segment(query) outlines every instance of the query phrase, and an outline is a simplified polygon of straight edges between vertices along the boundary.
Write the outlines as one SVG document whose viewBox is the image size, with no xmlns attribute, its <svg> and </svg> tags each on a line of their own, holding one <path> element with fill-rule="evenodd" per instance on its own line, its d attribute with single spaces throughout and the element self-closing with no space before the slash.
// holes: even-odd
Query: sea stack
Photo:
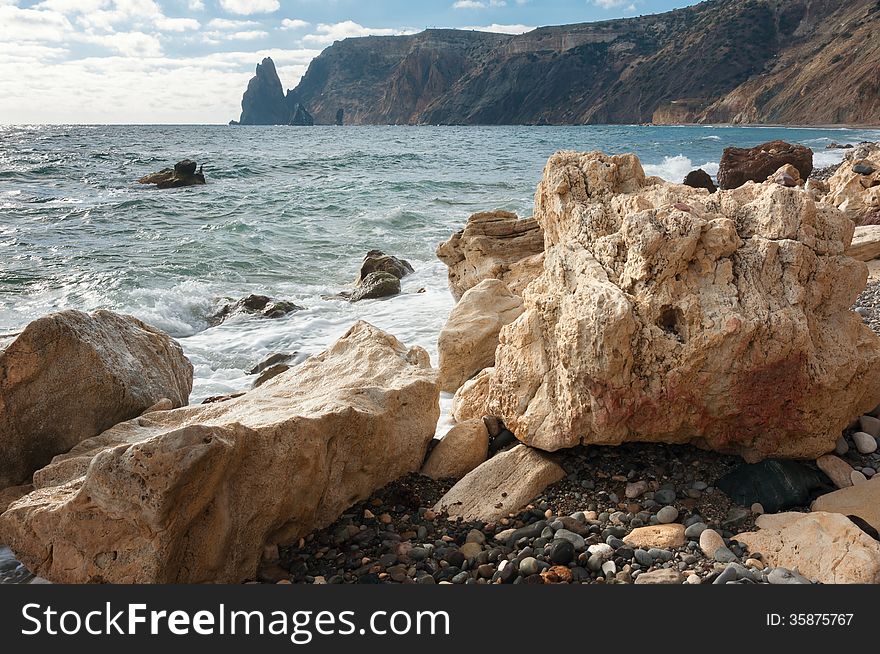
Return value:
<svg viewBox="0 0 880 654">
<path fill-rule="evenodd" d="M 242 99 L 242 112 L 239 125 L 286 125 L 309 126 L 314 124 L 312 116 L 290 91 L 285 94 L 274 63 L 270 57 L 266 57 L 256 67 L 255 75 L 250 81 Z"/>
</svg>

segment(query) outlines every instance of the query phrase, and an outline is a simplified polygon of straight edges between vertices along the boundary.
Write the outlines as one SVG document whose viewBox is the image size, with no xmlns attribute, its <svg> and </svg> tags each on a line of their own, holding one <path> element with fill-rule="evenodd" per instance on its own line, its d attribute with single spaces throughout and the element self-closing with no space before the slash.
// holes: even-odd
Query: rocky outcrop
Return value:
<svg viewBox="0 0 880 654">
<path fill-rule="evenodd" d="M 813 151 L 803 145 L 793 145 L 780 140 L 775 140 L 750 148 L 727 147 L 723 153 L 717 178 L 721 189 L 732 189 L 740 187 L 748 181 L 761 182 L 765 181 L 785 165 L 792 165 L 804 180 L 808 178 L 813 168 Z"/>
<path fill-rule="evenodd" d="M 171 168 L 167 168 L 155 173 L 149 174 L 138 179 L 138 183 L 155 185 L 159 189 L 175 188 L 200 185 L 206 184 L 205 176 L 201 167 L 196 170 L 197 164 L 191 160 L 182 160 L 176 164 Z"/>
<path fill-rule="evenodd" d="M 868 481 L 842 488 L 834 492 L 823 495 L 814 501 L 811 506 L 811 511 L 817 511 L 842 514 L 848 516 L 857 516 L 876 529 L 880 531 L 880 477 L 875 477 Z"/>
<path fill-rule="evenodd" d="M 274 63 L 270 57 L 266 57 L 256 67 L 255 75 L 249 82 L 241 101 L 242 111 L 238 125 L 280 125 L 311 126 L 315 120 L 299 100 L 296 94 L 289 91 L 285 94 Z"/>
<path fill-rule="evenodd" d="M 464 293 L 486 279 L 498 279 L 504 282 L 514 294 L 521 295 L 524 289 L 540 272 L 543 259 L 544 239 L 543 232 L 534 218 L 520 219 L 515 214 L 505 211 L 480 212 L 470 216 L 464 229 L 439 246 L 436 254 L 448 267 L 449 286 L 456 300 L 460 300 Z"/>
<path fill-rule="evenodd" d="M 547 247 L 542 274 L 524 290 L 525 313 L 501 330 L 494 366 L 464 386 L 455 397 L 456 419 L 474 417 L 472 410 L 499 417 L 522 442 L 549 451 L 581 444 L 615 444 L 627 441 L 686 443 L 743 456 L 752 462 L 770 457 L 815 458 L 831 450 L 850 417 L 872 409 L 880 400 L 880 341 L 850 308 L 866 283 L 867 266 L 843 255 L 853 233 L 853 224 L 835 209 L 816 203 L 806 191 L 770 183 L 752 184 L 715 194 L 646 177 L 636 156 L 564 152 L 550 157 L 536 195 L 535 216 L 544 232 Z"/>
<path fill-rule="evenodd" d="M 55 582 L 166 583 L 239 582 L 255 576 L 264 544 L 288 543 L 332 522 L 344 510 L 398 476 L 419 469 L 439 416 L 439 393 L 426 351 L 416 347 L 408 349 L 392 336 L 361 321 L 324 353 L 309 358 L 292 374 L 281 375 L 241 397 L 224 402 L 155 413 L 116 426 L 97 437 L 84 442 L 39 472 L 36 491 L 11 506 L 0 518 L 0 536 L 30 569 Z"/>
<path fill-rule="evenodd" d="M 855 227 L 852 241 L 846 252 L 847 256 L 851 257 L 860 261 L 869 261 L 880 258 L 880 225 L 862 225 Z"/>
<path fill-rule="evenodd" d="M 827 584 L 880 583 L 880 543 L 861 530 L 847 517 L 834 513 L 815 512 L 806 514 L 797 513 L 769 514 L 760 516 L 756 522 L 760 531 L 738 534 L 735 539 L 748 547 L 751 552 L 760 552 L 767 564 L 797 570 L 808 579 Z"/>
<path fill-rule="evenodd" d="M 0 347 L 0 467 L 0 489 L 30 482 L 32 474 L 57 455 L 123 421 L 136 417 L 165 398 L 178 407 L 187 404 L 192 387 L 193 369 L 178 343 L 163 333 L 132 317 L 101 311 L 88 314 L 77 311 L 65 311 L 45 316 L 31 323 L 13 340 Z"/>
<path fill-rule="evenodd" d="M 702 169 L 698 169 L 690 172 L 686 175 L 683 181 L 684 185 L 694 188 L 703 188 L 707 190 L 711 193 L 715 193 L 717 191 L 717 187 L 709 174 Z"/>
<path fill-rule="evenodd" d="M 422 469 L 422 474 L 436 480 L 443 479 L 460 479 L 484 462 L 488 456 L 489 434 L 485 425 L 481 419 L 475 419 L 455 425 L 443 438 L 432 451 Z"/>
<path fill-rule="evenodd" d="M 497 279 L 486 279 L 466 292 L 452 310 L 438 338 L 439 366 L 440 372 L 439 379 L 441 391 L 454 393 L 462 384 L 485 368 L 493 366 L 499 333 L 502 327 L 516 319 L 523 311 L 522 299 L 511 292 L 503 282 Z"/>
<path fill-rule="evenodd" d="M 858 225 L 876 222 L 868 218 L 880 211 L 880 144 L 873 143 L 863 145 L 848 152 L 843 163 L 828 180 L 829 191 L 822 201 L 838 208 Z"/>
<path fill-rule="evenodd" d="M 395 296 L 400 293 L 401 289 L 400 278 L 394 274 L 386 272 L 371 272 L 358 282 L 358 286 L 349 298 L 351 302 L 356 302 L 367 299 L 378 299 Z"/>
<path fill-rule="evenodd" d="M 245 314 L 270 319 L 279 318 L 293 312 L 303 310 L 303 307 L 297 305 L 290 301 L 273 299 L 267 296 L 256 294 L 252 294 L 235 302 L 225 302 L 215 313 L 208 317 L 208 324 L 213 327 L 222 323 L 232 316 Z"/>
<path fill-rule="evenodd" d="M 544 27 L 519 35 L 436 29 L 405 36 L 352 38 L 336 42 L 314 59 L 293 94 L 312 111 L 318 124 L 340 123 L 342 107 L 346 124 L 555 124 L 677 122 L 761 122 L 807 124 L 880 123 L 880 44 L 875 36 L 880 30 L 880 13 L 874 0 L 788 0 L 712 0 L 667 13 L 592 23 Z"/>
<path fill-rule="evenodd" d="M 479 520 L 494 522 L 518 511 L 550 485 L 565 478 L 565 471 L 541 452 L 520 444 L 512 449 L 498 454 L 470 472 L 451 488 L 436 504 L 434 511 L 446 511 L 450 517 L 460 517 L 465 520 Z"/>
<path fill-rule="evenodd" d="M 412 265 L 407 261 L 391 255 L 387 255 L 383 252 L 379 250 L 371 250 L 366 255 L 360 269 L 356 283 L 359 286 L 363 284 L 368 275 L 377 272 L 381 272 L 390 274 L 400 279 L 415 272 Z"/>
</svg>

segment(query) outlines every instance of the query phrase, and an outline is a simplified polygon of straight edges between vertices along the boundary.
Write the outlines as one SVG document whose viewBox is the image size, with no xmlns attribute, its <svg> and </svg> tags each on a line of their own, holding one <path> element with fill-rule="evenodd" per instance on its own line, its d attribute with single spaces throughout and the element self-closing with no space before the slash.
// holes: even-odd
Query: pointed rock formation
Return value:
<svg viewBox="0 0 880 654">
<path fill-rule="evenodd" d="M 250 81 L 242 99 L 242 112 L 239 125 L 286 125 L 309 126 L 315 124 L 312 116 L 290 91 L 285 94 L 274 63 L 270 57 L 266 57 L 256 67 L 256 74 Z"/>
</svg>

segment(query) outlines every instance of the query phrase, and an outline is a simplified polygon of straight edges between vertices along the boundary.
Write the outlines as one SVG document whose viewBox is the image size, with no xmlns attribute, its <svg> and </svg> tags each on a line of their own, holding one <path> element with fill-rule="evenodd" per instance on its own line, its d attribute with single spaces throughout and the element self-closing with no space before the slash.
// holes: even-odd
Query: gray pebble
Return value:
<svg viewBox="0 0 880 654">
<path fill-rule="evenodd" d="M 709 527 L 705 523 L 701 522 L 697 522 L 687 527 L 685 531 L 685 536 L 690 539 L 699 539 L 700 535 Z"/>
<path fill-rule="evenodd" d="M 669 524 L 675 522 L 678 517 L 678 510 L 672 506 L 664 506 L 657 514 L 657 520 L 662 524 Z"/>
<path fill-rule="evenodd" d="M 646 550 L 642 549 L 636 549 L 634 552 L 634 558 L 636 562 L 645 567 L 650 567 L 653 563 L 653 558 Z"/>
<path fill-rule="evenodd" d="M 676 498 L 676 494 L 675 490 L 671 489 L 662 489 L 654 492 L 654 500 L 659 504 L 667 505 L 673 503 Z"/>
<path fill-rule="evenodd" d="M 736 569 L 729 565 L 723 570 L 713 582 L 713 584 L 725 584 L 737 580 L 737 573 Z"/>
</svg>

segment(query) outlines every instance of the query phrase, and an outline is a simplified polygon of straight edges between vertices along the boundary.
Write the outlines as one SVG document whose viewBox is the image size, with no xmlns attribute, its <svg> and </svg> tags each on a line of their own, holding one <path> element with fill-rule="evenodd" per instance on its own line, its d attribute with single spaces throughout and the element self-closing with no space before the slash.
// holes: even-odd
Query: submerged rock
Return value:
<svg viewBox="0 0 880 654">
<path fill-rule="evenodd" d="M 762 183 L 783 165 L 790 164 L 798 170 L 801 179 L 807 179 L 813 170 L 813 151 L 805 146 L 789 144 L 779 139 L 750 148 L 729 147 L 724 150 L 720 164 L 718 175 L 718 182 L 721 189 L 735 189 L 750 181 Z"/>
<path fill-rule="evenodd" d="M 522 442 L 549 451 L 581 444 L 617 444 L 630 441 L 687 443 L 756 461 L 771 457 L 811 458 L 830 452 L 852 416 L 871 410 L 880 402 L 880 340 L 851 308 L 866 282 L 866 265 L 844 256 L 854 227 L 838 210 L 817 203 L 808 193 L 771 183 L 753 184 L 714 194 L 645 176 L 636 156 L 564 152 L 551 156 L 536 194 L 535 213 L 547 246 L 540 275 L 523 290 L 525 313 L 501 330 L 494 364 L 459 389 L 452 405 L 456 420 L 497 415 Z"/>
<path fill-rule="evenodd" d="M 355 285 L 362 286 L 369 275 L 376 272 L 381 272 L 390 274 L 400 279 L 407 275 L 414 273 L 412 265 L 407 261 L 394 256 L 388 255 L 379 250 L 371 250 L 366 255 L 360 269 L 358 277 Z"/>
<path fill-rule="evenodd" d="M 179 344 L 165 334 L 133 317 L 99 310 L 91 314 L 70 310 L 48 315 L 32 322 L 15 338 L 0 348 L 0 489 L 30 482 L 32 474 L 57 455 L 121 422 L 138 416 L 165 398 L 178 407 L 187 404 L 192 387 L 193 368 Z"/>
<path fill-rule="evenodd" d="M 297 305 L 292 302 L 283 300 L 277 300 L 264 295 L 252 294 L 238 301 L 224 304 L 217 312 L 208 317 L 208 324 L 213 327 L 219 325 L 232 316 L 243 314 L 257 315 L 263 318 L 272 319 L 282 317 L 296 311 L 303 310 L 303 307 Z"/>
<path fill-rule="evenodd" d="M 401 289 L 400 280 L 396 275 L 386 272 L 372 272 L 367 275 L 361 280 L 360 284 L 350 296 L 350 302 L 357 302 L 366 299 L 377 299 L 394 296 L 400 293 Z"/>
<path fill-rule="evenodd" d="M 33 571 L 53 581 L 69 583 L 235 583 L 255 578 L 264 544 L 289 543 L 333 522 L 341 512 L 397 477 L 419 469 L 439 416 L 439 392 L 427 352 L 417 347 L 408 349 L 391 335 L 360 321 L 328 350 L 303 362 L 295 375 L 281 376 L 238 398 L 221 403 L 157 412 L 119 425 L 85 442 L 41 471 L 37 491 L 16 502 L 0 518 L 0 531 L 20 560 Z"/>
<path fill-rule="evenodd" d="M 138 182 L 142 184 L 151 184 L 155 185 L 160 189 L 174 188 L 206 184 L 206 180 L 202 168 L 196 169 L 197 163 L 191 160 L 183 160 L 175 164 L 174 168 L 167 168 L 155 173 L 150 174 L 140 178 Z"/>
<path fill-rule="evenodd" d="M 767 460 L 754 464 L 745 464 L 735 469 L 717 481 L 715 485 L 740 506 L 748 506 L 759 502 L 767 513 L 775 513 L 797 507 L 807 506 L 812 499 L 823 493 L 833 490 L 824 475 L 807 465 L 796 461 L 784 460 Z"/>
</svg>

